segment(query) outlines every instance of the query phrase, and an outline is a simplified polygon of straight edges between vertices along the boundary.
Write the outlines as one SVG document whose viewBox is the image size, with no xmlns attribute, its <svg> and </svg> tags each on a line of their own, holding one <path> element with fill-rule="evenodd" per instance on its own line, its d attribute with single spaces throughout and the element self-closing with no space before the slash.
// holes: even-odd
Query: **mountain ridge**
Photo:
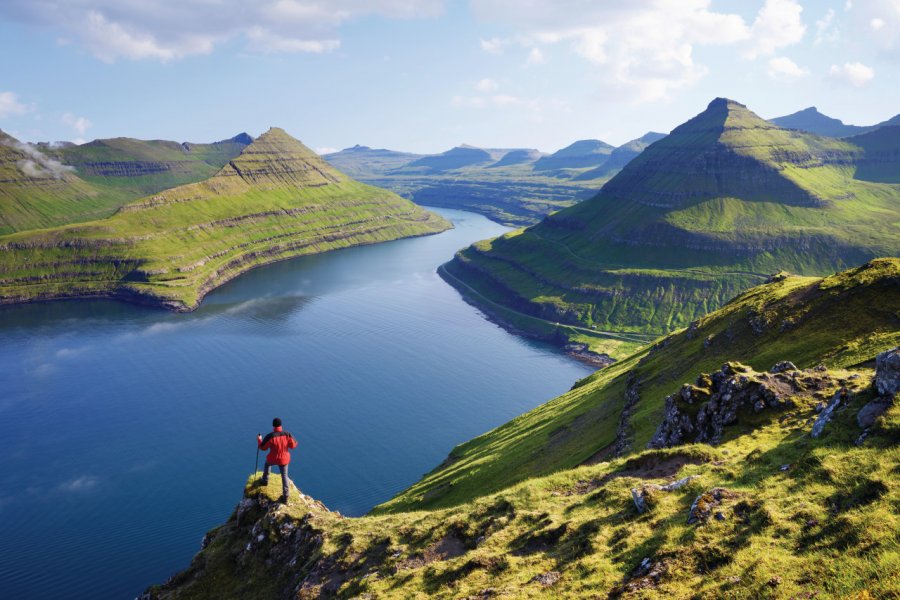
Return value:
<svg viewBox="0 0 900 600">
<path fill-rule="evenodd" d="M 165 190 L 122 206 L 114 215 L 98 221 L 0 236 L 0 304 L 75 297 L 109 297 L 163 306 L 178 311 L 193 310 L 211 289 L 255 266 L 296 256 L 345 247 L 443 231 L 451 224 L 390 192 L 355 182 L 326 163 L 323 159 L 282 130 L 274 127 L 258 138 L 208 179 Z"/>
<path fill-rule="evenodd" d="M 881 256 L 900 254 L 893 224 L 898 217 L 899 187 L 860 179 L 864 149 L 849 142 L 782 129 L 756 116 L 740 103 L 721 98 L 713 100 L 708 108 L 644 150 L 592 198 L 548 216 L 538 225 L 462 249 L 444 269 L 494 302 L 544 319 L 614 332 L 664 333 L 689 323 L 774 272 L 783 270 L 815 276 Z M 896 156 L 885 151 L 881 172 L 897 167 Z"/>
</svg>

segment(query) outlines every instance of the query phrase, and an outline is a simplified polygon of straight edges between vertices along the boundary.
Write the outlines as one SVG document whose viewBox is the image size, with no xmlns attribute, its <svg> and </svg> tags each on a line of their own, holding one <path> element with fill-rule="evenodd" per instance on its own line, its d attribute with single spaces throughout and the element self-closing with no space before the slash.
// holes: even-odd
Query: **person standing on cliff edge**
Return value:
<svg viewBox="0 0 900 600">
<path fill-rule="evenodd" d="M 282 429 L 282 422 L 280 418 L 273 418 L 273 431 L 264 437 L 257 435 L 258 449 L 270 451 L 267 456 L 261 481 L 261 485 L 267 485 L 269 472 L 272 466 L 278 466 L 282 477 L 283 495 L 278 501 L 287 505 L 289 493 L 288 465 L 291 459 L 290 450 L 295 448 L 299 445 L 292 435 Z"/>
</svg>

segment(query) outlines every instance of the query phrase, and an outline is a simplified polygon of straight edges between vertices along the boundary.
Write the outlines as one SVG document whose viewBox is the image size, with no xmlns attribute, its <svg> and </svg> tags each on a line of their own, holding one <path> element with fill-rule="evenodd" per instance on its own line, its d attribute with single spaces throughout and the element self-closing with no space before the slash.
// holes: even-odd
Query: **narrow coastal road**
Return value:
<svg viewBox="0 0 900 600">
<path fill-rule="evenodd" d="M 562 326 L 589 334 L 608 337 L 625 341 L 644 344 L 653 341 L 657 336 L 644 336 L 640 334 L 633 334 L 600 330 L 564 323 L 555 322 L 522 312 L 503 305 L 488 298 L 469 285 L 450 273 L 442 265 L 437 268 L 439 274 L 444 277 L 451 279 L 457 284 L 468 290 L 481 301 L 509 312 L 531 319 L 539 321 L 555 326 Z"/>
</svg>

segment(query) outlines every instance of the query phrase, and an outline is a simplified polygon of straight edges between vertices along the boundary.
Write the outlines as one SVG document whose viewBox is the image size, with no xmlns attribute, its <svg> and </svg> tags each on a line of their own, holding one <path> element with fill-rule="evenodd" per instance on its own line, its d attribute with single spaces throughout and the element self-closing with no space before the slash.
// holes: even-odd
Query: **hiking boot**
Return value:
<svg viewBox="0 0 900 600">
<path fill-rule="evenodd" d="M 268 480 L 266 479 L 262 479 L 258 480 L 258 482 L 259 485 L 264 487 L 268 485 Z"/>
<path fill-rule="evenodd" d="M 279 503 L 287 505 L 288 503 L 288 496 L 286 495 L 282 495 L 278 500 Z"/>
</svg>

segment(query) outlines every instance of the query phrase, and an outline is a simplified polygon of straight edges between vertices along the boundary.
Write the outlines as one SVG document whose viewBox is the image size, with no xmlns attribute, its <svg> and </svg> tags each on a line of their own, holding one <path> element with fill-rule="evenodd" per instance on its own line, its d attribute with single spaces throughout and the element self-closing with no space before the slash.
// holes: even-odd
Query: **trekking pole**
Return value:
<svg viewBox="0 0 900 600">
<path fill-rule="evenodd" d="M 258 468 L 259 448 L 259 442 L 257 445 L 256 460 L 254 473 L 254 477 L 255 477 L 257 472 L 258 472 Z M 261 436 L 261 431 L 259 434 L 258 432 L 258 437 Z"/>
</svg>

